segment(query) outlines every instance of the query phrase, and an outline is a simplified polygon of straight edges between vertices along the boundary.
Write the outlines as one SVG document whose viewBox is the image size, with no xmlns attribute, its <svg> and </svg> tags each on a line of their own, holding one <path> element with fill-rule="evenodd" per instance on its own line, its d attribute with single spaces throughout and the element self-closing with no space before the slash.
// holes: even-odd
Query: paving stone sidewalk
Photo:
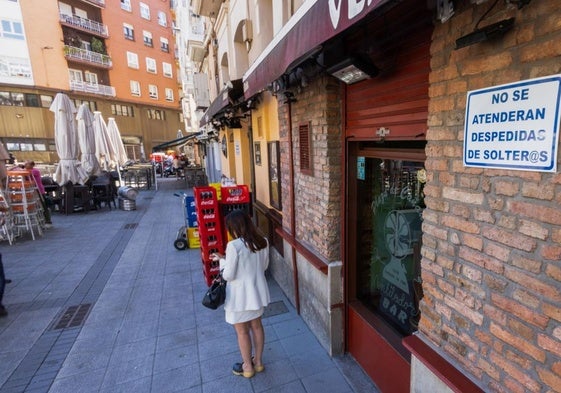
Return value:
<svg viewBox="0 0 561 393">
<path fill-rule="evenodd" d="M 177 250 L 172 246 L 178 230 L 184 223 L 182 200 L 173 194 L 177 191 L 189 191 L 180 180 L 158 178 L 158 190 L 141 191 L 136 202 L 136 210 L 130 211 L 102 209 L 69 215 L 53 214 L 54 227 L 35 241 L 25 236 L 11 246 L 6 241 L 0 244 L 7 276 L 14 281 L 6 287 L 4 303 L 10 315 L 0 319 L 0 393 L 153 392 L 262 392 L 319 393 L 376 392 L 374 385 L 350 356 L 329 357 L 275 282 L 269 279 L 273 303 L 264 316 L 266 340 L 264 359 L 266 370 L 249 380 L 231 374 L 231 365 L 240 359 L 233 327 L 224 322 L 223 310 L 211 311 L 199 305 L 205 288 L 199 249 Z"/>
</svg>

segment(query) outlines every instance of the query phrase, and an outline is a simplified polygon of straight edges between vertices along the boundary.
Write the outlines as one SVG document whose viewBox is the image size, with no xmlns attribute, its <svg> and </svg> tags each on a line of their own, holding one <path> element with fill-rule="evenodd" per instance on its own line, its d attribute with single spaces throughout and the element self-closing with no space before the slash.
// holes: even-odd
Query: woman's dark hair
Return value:
<svg viewBox="0 0 561 393">
<path fill-rule="evenodd" d="M 250 218 L 249 215 L 241 210 L 234 210 L 226 216 L 225 220 L 226 228 L 233 238 L 241 238 L 247 247 L 253 252 L 260 250 L 266 247 L 267 245 L 265 238 L 260 235 Z"/>
</svg>

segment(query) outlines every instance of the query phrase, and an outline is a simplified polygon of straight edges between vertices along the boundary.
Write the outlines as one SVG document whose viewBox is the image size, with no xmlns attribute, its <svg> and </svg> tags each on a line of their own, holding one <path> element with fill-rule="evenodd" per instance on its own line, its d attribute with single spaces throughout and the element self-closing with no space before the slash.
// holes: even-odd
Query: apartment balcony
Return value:
<svg viewBox="0 0 561 393">
<path fill-rule="evenodd" d="M 112 67 L 112 62 L 110 57 L 106 55 L 76 47 L 65 45 L 64 50 L 65 56 L 68 61 L 71 61 L 83 63 L 107 69 Z"/>
<path fill-rule="evenodd" d="M 75 91 L 101 95 L 105 96 L 116 97 L 115 87 L 109 86 L 98 84 L 93 84 L 81 81 L 70 80 L 70 84 L 71 90 Z"/>
<path fill-rule="evenodd" d="M 194 73 L 193 76 L 193 80 L 194 88 L 193 93 L 193 98 L 195 102 L 197 110 L 204 110 L 210 106 L 210 102 L 208 84 L 207 75 L 203 73 Z"/>
<path fill-rule="evenodd" d="M 192 6 L 193 12 L 199 15 L 215 18 L 217 16 L 221 6 L 224 0 L 192 0 Z"/>
<path fill-rule="evenodd" d="M 106 26 L 96 21 L 83 18 L 76 15 L 72 15 L 60 14 L 60 21 L 63 25 L 80 30 L 81 31 L 99 36 L 104 38 L 108 38 L 108 30 Z"/>
<path fill-rule="evenodd" d="M 188 41 L 200 42 L 201 44 L 204 40 L 206 31 L 204 22 L 199 18 L 191 18 L 190 24 L 190 30 L 188 31 L 187 38 Z"/>
<path fill-rule="evenodd" d="M 197 65 L 201 62 L 202 62 L 206 55 L 206 50 L 203 46 L 201 42 L 197 41 L 189 41 L 188 43 L 187 54 L 188 57 L 193 63 Z"/>
<path fill-rule="evenodd" d="M 80 0 L 84 3 L 88 4 L 93 5 L 100 8 L 105 8 L 105 0 Z"/>
</svg>

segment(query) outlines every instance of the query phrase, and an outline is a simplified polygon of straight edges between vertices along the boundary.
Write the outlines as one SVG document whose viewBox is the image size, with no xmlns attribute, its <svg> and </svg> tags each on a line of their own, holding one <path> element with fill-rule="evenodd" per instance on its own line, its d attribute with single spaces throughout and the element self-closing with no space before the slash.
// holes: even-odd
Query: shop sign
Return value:
<svg viewBox="0 0 561 393">
<path fill-rule="evenodd" d="M 557 172 L 557 155 L 559 135 L 561 79 L 561 74 L 547 77 L 532 79 L 468 92 L 465 117 L 463 161 L 465 166 L 548 172 Z"/>
</svg>

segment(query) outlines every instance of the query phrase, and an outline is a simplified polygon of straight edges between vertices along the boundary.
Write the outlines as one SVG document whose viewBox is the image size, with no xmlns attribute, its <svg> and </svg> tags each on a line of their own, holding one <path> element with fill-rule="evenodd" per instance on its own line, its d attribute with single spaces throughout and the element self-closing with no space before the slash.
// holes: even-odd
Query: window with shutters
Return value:
<svg viewBox="0 0 561 393">
<path fill-rule="evenodd" d="M 130 91 L 132 96 L 140 97 L 141 95 L 141 93 L 140 82 L 134 80 L 130 80 Z"/>
<path fill-rule="evenodd" d="M 152 58 L 146 57 L 146 68 L 147 72 L 151 73 L 156 74 L 157 72 L 156 60 Z"/>
<path fill-rule="evenodd" d="M 143 41 L 145 46 L 153 47 L 153 42 L 152 33 L 148 31 L 143 30 Z"/>
<path fill-rule="evenodd" d="M 159 98 L 158 97 L 158 89 L 156 85 L 149 84 L 148 86 L 149 88 L 149 97 L 155 99 Z"/>
<path fill-rule="evenodd" d="M 130 0 L 121 0 L 121 8 L 124 10 L 131 12 L 132 10 L 131 4 Z"/>
<path fill-rule="evenodd" d="M 134 26 L 126 23 L 123 23 L 123 30 L 125 39 L 132 40 L 134 41 Z"/>
<path fill-rule="evenodd" d="M 145 19 L 150 20 L 150 9 L 148 5 L 144 3 L 140 2 L 139 4 L 140 8 L 140 13 L 141 17 Z"/>
<path fill-rule="evenodd" d="M 158 11 L 158 24 L 164 27 L 168 26 L 167 25 L 167 16 L 165 12 L 163 11 Z"/>
<path fill-rule="evenodd" d="M 169 53 L 169 42 L 167 38 L 161 37 L 160 36 L 161 47 L 160 45 L 161 51 Z"/>
<path fill-rule="evenodd" d="M 174 101 L 174 96 L 173 89 L 167 88 L 165 88 L 165 100 L 168 101 Z"/>
<path fill-rule="evenodd" d="M 162 66 L 163 74 L 165 77 L 172 78 L 173 76 L 173 69 L 171 64 L 166 62 L 162 62 Z"/>
<path fill-rule="evenodd" d="M 300 167 L 301 173 L 308 175 L 312 175 L 312 156 L 311 135 L 311 131 L 309 122 L 304 124 L 300 124 L 299 129 L 300 151 Z"/>
<path fill-rule="evenodd" d="M 130 52 L 127 51 L 127 61 L 128 67 L 136 69 L 140 68 L 139 67 L 138 55 L 136 53 Z"/>
</svg>

